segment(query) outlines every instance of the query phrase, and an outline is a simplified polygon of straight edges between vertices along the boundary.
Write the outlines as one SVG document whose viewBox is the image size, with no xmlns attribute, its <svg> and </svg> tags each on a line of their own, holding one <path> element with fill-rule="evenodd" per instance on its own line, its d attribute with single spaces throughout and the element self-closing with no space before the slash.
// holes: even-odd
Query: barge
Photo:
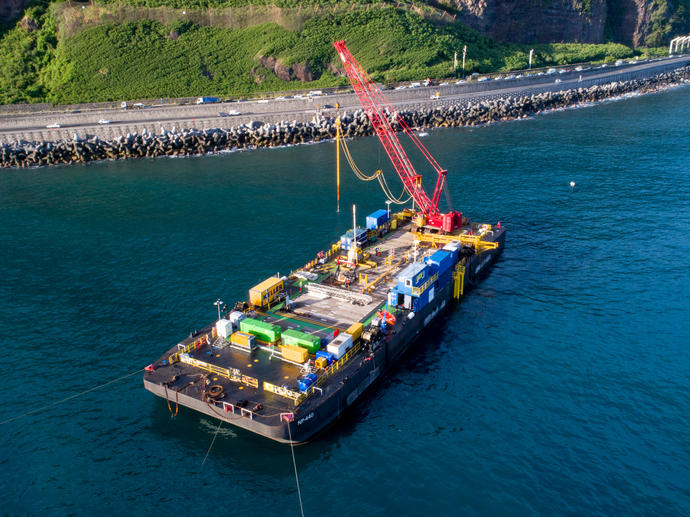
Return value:
<svg viewBox="0 0 690 517">
<path fill-rule="evenodd" d="M 279 442 L 304 443 L 334 421 L 406 351 L 424 329 L 469 288 L 477 284 L 503 250 L 506 230 L 501 226 L 466 222 L 454 232 L 442 234 L 422 225 L 424 217 L 408 209 L 387 219 L 385 209 L 368 217 L 370 227 L 351 230 L 307 264 L 287 276 L 268 278 L 250 290 L 248 300 L 239 302 L 216 321 L 178 343 L 148 367 L 143 379 L 145 388 L 166 400 L 172 413 L 176 415 L 180 405 Z"/>
<path fill-rule="evenodd" d="M 358 227 L 354 207 L 352 228 L 303 267 L 285 276 L 269 277 L 249 290 L 247 300 L 237 302 L 231 311 L 222 311 L 218 300 L 218 320 L 169 349 L 164 355 L 146 368 L 144 387 L 166 400 L 172 415 L 176 415 L 181 405 L 282 443 L 304 443 L 342 415 L 414 342 L 426 327 L 486 274 L 503 250 L 506 232 L 499 222 L 495 225 L 470 222 L 460 211 L 441 213 L 438 207 L 447 173 L 432 156 L 347 49 L 343 40 L 334 44 L 348 76 L 380 140 L 413 203 L 413 207 L 394 214 L 382 209 L 367 216 L 365 227 Z M 437 174 L 433 196 L 424 193 L 422 182 L 396 135 L 398 129 L 408 136 Z M 378 180 L 390 204 L 407 202 L 392 196 L 381 170 L 368 177 L 355 166 L 336 122 L 338 178 L 341 146 L 352 169 L 363 180 Z"/>
</svg>

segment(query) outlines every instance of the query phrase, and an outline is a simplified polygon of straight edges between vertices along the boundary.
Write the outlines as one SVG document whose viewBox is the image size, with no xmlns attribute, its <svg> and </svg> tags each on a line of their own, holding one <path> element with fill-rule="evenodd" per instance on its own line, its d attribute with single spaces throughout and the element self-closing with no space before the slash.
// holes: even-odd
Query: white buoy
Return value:
<svg viewBox="0 0 690 517">
<path fill-rule="evenodd" d="M 574 181 L 570 181 L 570 187 L 572 188 L 577 184 Z"/>
</svg>

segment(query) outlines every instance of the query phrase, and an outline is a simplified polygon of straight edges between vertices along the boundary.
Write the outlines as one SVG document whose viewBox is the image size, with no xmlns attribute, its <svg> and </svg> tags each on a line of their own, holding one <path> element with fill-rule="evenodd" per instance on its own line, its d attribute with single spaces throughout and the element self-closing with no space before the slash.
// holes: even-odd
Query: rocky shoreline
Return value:
<svg viewBox="0 0 690 517">
<path fill-rule="evenodd" d="M 141 133 L 128 134 L 109 141 L 96 137 L 53 142 L 20 142 L 0 145 L 0 168 L 21 168 L 142 157 L 177 156 L 192 156 L 231 150 L 294 145 L 331 139 L 335 138 L 335 117 L 318 117 L 310 123 L 284 122 L 276 124 L 267 124 L 257 121 L 227 129 L 167 131 L 162 130 L 161 134 Z M 690 65 L 651 77 L 567 90 L 545 92 L 522 96 L 510 96 L 404 112 L 400 113 L 409 126 L 421 128 L 474 126 L 528 117 L 546 111 L 601 101 L 632 93 L 650 93 L 675 85 L 690 82 Z M 341 117 L 342 133 L 347 137 L 373 135 L 373 130 L 362 110 Z"/>
</svg>

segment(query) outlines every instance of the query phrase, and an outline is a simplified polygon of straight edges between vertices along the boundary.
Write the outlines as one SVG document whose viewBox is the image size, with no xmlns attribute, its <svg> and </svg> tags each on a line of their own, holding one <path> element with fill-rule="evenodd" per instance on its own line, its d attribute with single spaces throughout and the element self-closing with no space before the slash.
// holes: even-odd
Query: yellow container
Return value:
<svg viewBox="0 0 690 517">
<path fill-rule="evenodd" d="M 284 359 L 295 362 L 299 363 L 303 363 L 307 360 L 308 356 L 308 350 L 304 348 L 298 346 L 288 345 L 282 345 L 280 348 Z"/>
<path fill-rule="evenodd" d="M 360 338 L 361 335 L 363 330 L 363 324 L 358 322 L 353 324 L 348 328 L 346 332 L 351 335 L 352 335 L 353 341 L 353 342 Z"/>
<path fill-rule="evenodd" d="M 325 368 L 328 364 L 328 360 L 324 357 L 319 357 L 315 359 L 315 364 L 317 368 Z"/>
<path fill-rule="evenodd" d="M 250 347 L 250 344 L 254 336 L 251 334 L 239 331 L 232 333 L 230 339 L 231 343 L 236 345 L 241 346 L 248 348 Z"/>
<path fill-rule="evenodd" d="M 263 307 L 273 302 L 284 289 L 283 280 L 272 276 L 249 290 L 249 300 L 252 305 L 258 307 Z"/>
<path fill-rule="evenodd" d="M 397 219 L 393 219 L 390 223 L 390 230 L 394 230 L 397 229 Z"/>
</svg>

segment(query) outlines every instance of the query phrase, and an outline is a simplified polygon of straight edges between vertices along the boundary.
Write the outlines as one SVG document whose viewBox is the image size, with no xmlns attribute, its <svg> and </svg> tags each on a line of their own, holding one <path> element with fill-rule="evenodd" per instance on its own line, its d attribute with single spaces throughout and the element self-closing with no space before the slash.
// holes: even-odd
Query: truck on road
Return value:
<svg viewBox="0 0 690 517">
<path fill-rule="evenodd" d="M 196 102 L 197 105 L 202 104 L 206 104 L 219 102 L 219 98 L 215 97 L 210 97 L 207 96 L 203 97 L 199 97 Z"/>
</svg>

